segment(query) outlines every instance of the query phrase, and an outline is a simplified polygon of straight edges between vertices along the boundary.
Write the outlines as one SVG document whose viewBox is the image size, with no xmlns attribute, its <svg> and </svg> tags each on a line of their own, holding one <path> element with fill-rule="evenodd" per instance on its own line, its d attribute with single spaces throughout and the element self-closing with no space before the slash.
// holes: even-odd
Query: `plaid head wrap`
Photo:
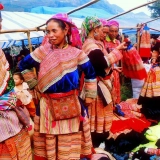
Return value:
<svg viewBox="0 0 160 160">
<path fill-rule="evenodd" d="M 60 20 L 64 22 L 67 28 L 68 26 L 69 30 L 68 35 L 69 37 L 69 41 L 70 41 L 72 46 L 75 47 L 80 48 L 81 50 L 82 46 L 82 43 L 80 37 L 79 32 L 77 27 L 68 16 L 67 14 L 63 13 L 59 13 L 55 15 L 50 18 L 46 23 L 48 23 L 48 21 L 52 19 L 56 19 Z"/>
<path fill-rule="evenodd" d="M 86 39 L 90 31 L 95 28 L 102 25 L 101 20 L 96 17 L 86 17 L 83 22 L 81 28 L 81 38 L 83 43 Z"/>
</svg>

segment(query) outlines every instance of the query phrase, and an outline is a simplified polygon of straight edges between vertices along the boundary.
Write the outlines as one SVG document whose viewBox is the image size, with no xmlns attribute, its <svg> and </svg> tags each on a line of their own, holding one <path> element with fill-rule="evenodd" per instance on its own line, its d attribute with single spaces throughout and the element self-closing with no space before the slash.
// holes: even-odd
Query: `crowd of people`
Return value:
<svg viewBox="0 0 160 160">
<path fill-rule="evenodd" d="M 82 24 L 80 34 L 77 27 L 68 16 L 67 14 L 59 13 L 50 18 L 46 23 L 46 34 L 41 45 L 32 52 L 19 61 L 16 72 L 12 74 L 9 69 L 9 65 L 2 50 L 0 48 L 0 126 L 0 160 L 82 160 L 118 160 L 139 159 L 148 160 L 154 155 L 156 159 L 160 154 L 160 147 L 159 138 L 154 139 L 154 145 L 139 145 L 146 142 L 144 134 L 151 137 L 158 136 L 145 131 L 157 126 L 155 134 L 160 132 L 159 128 L 160 112 L 159 104 L 160 100 L 160 80 L 159 76 L 160 68 L 159 48 L 156 44 L 152 48 L 149 73 L 147 73 L 143 65 L 143 62 L 137 50 L 131 43 L 130 39 L 127 36 L 122 43 L 117 38 L 119 31 L 119 23 L 114 20 L 108 21 L 95 17 L 86 17 Z M 120 83 L 120 73 L 123 72 L 126 77 L 133 78 L 144 79 L 144 83 L 138 99 L 132 98 L 125 101 L 121 101 Z M 14 86 L 10 85 L 12 79 L 14 82 Z M 0 17 L 0 25 L 2 21 L 2 17 Z"/>
</svg>

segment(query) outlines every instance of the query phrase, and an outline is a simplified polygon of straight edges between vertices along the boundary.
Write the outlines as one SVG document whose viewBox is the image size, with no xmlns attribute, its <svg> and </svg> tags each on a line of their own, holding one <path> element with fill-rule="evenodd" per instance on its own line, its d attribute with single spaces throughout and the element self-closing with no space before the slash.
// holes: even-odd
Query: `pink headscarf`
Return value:
<svg viewBox="0 0 160 160">
<path fill-rule="evenodd" d="M 108 21 L 104 19 L 100 19 L 100 20 L 103 25 L 104 26 L 108 26 Z"/>
<path fill-rule="evenodd" d="M 67 14 L 63 13 L 59 13 L 55 15 L 50 18 L 46 23 L 48 23 L 49 20 L 53 19 L 57 19 L 62 21 L 67 25 L 65 26 L 70 28 L 70 32 L 68 33 L 69 37 L 69 41 L 70 41 L 72 46 L 75 47 L 80 48 L 81 50 L 82 46 L 82 43 L 79 32 L 77 27 L 68 16 Z"/>
<path fill-rule="evenodd" d="M 119 28 L 119 23 L 118 22 L 114 20 L 109 20 L 111 21 L 108 21 L 107 25 L 110 26 L 115 26 Z"/>
</svg>

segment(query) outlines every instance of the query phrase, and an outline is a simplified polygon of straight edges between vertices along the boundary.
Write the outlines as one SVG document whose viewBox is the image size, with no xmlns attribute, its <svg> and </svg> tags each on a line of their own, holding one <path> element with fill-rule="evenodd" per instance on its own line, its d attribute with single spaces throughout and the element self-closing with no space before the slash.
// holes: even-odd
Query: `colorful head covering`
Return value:
<svg viewBox="0 0 160 160">
<path fill-rule="evenodd" d="M 103 25 L 104 26 L 108 26 L 108 21 L 104 19 L 100 19 L 100 20 Z"/>
<path fill-rule="evenodd" d="M 5 9 L 4 8 L 4 7 L 0 2 L 0 19 L 2 19 L 1 12 L 1 10 Z"/>
<path fill-rule="evenodd" d="M 70 41 L 72 46 L 75 47 L 82 49 L 80 48 L 82 48 L 82 44 L 79 32 L 77 27 L 68 16 L 67 14 L 63 13 L 59 13 L 55 15 L 50 18 L 46 23 L 48 23 L 49 20 L 53 19 L 57 19 L 62 21 L 67 25 L 65 26 L 70 28 L 70 32 L 68 33 L 69 37 L 69 41 Z"/>
<path fill-rule="evenodd" d="M 119 28 L 119 23 L 118 22 L 114 20 L 109 20 L 111 21 L 108 21 L 107 25 L 110 26 L 115 26 Z"/>
<path fill-rule="evenodd" d="M 101 20 L 96 17 L 86 17 L 83 22 L 81 28 L 81 36 L 82 42 L 84 42 L 88 35 L 91 30 L 97 27 L 102 25 Z"/>
</svg>

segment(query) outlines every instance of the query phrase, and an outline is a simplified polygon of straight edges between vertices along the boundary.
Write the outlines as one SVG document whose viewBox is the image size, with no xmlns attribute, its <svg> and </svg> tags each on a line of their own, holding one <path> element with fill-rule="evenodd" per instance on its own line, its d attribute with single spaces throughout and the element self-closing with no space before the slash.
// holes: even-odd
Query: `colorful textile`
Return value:
<svg viewBox="0 0 160 160">
<path fill-rule="evenodd" d="M 90 120 L 91 129 L 91 133 L 92 132 L 96 131 L 97 133 L 101 133 L 109 131 L 111 127 L 113 118 L 113 106 L 111 93 L 109 88 L 113 89 L 112 88 L 112 85 L 110 79 L 106 80 L 103 80 L 111 87 L 107 88 L 107 87 L 101 79 L 99 79 L 98 84 L 101 94 L 99 92 L 95 101 L 88 107 Z M 97 76 L 101 76 L 98 71 L 99 71 L 99 68 L 101 68 L 101 73 L 104 69 L 105 73 L 105 76 L 102 78 L 105 79 L 105 77 L 109 72 L 109 66 L 113 66 L 111 65 L 116 62 L 120 59 L 122 58 L 122 54 L 117 50 L 116 49 L 109 54 L 105 51 L 103 44 L 93 39 L 89 38 L 88 38 L 83 45 L 83 47 L 82 47 L 84 51 L 89 57 L 93 66 L 94 66 Z M 97 65 L 97 60 L 98 58 L 96 58 L 96 62 L 94 62 L 95 57 L 90 54 L 97 54 L 99 58 L 101 56 L 106 60 L 104 62 L 108 65 L 102 65 L 103 61 L 102 60 L 104 59 L 101 59 L 100 64 Z M 98 50 L 101 52 L 96 52 Z M 93 64 L 92 61 L 92 57 L 93 59 Z M 105 104 L 104 102 L 105 99 Z"/>
<path fill-rule="evenodd" d="M 116 104 L 120 103 L 121 99 L 120 93 L 121 95 L 120 90 L 120 83 L 119 72 L 115 70 L 113 70 L 112 75 L 113 81 L 112 79 L 113 83 L 112 95 L 114 95 L 114 103 Z"/>
<path fill-rule="evenodd" d="M 104 47 L 103 43 L 102 43 L 91 38 L 87 38 L 89 39 L 86 39 L 85 43 L 84 43 L 82 48 L 87 55 L 89 55 L 90 52 L 94 50 L 98 49 L 102 51 L 104 55 L 104 57 L 108 65 L 108 67 L 120 60 L 122 57 L 122 55 L 120 51 L 116 49 L 112 50 L 112 51 L 109 55 L 107 52 Z M 107 69 L 106 67 L 105 69 Z"/>
<path fill-rule="evenodd" d="M 100 20 L 103 25 L 103 27 L 108 26 L 108 21 L 104 19 L 100 19 Z"/>
<path fill-rule="evenodd" d="M 41 60 L 40 68 L 38 76 L 38 87 L 41 93 L 42 92 L 43 92 L 50 88 L 53 85 L 57 83 L 57 82 L 70 74 L 74 73 L 76 77 L 77 79 L 78 77 L 80 75 L 77 75 L 77 64 L 78 64 L 83 67 L 89 60 L 85 53 L 78 49 L 71 46 L 66 47 L 68 48 L 62 49 L 55 49 L 51 51 L 50 50 L 50 54 L 48 54 L 48 49 L 43 47 L 44 46 L 39 46 L 41 47 L 37 49 L 30 55 L 34 58 L 33 59 L 37 60 L 42 52 L 43 50 L 43 54 L 46 54 L 48 55 L 46 56 L 41 56 L 45 59 L 39 59 L 40 62 Z M 96 80 L 94 79 L 88 80 L 88 78 L 84 81 L 86 82 L 85 84 L 87 92 L 91 91 L 90 92 L 90 94 L 88 93 L 87 95 L 94 98 L 96 94 L 95 89 Z M 87 86 L 87 85 L 91 85 L 91 81 L 92 83 L 92 87 L 88 87 L 90 88 L 88 91 Z M 45 66 L 46 67 L 41 67 L 41 66 Z M 77 82 L 78 82 L 78 78 L 77 80 L 76 78 Z M 67 57 L 66 55 L 67 52 Z M 73 90 L 75 89 L 74 87 Z"/>
<path fill-rule="evenodd" d="M 147 148 L 147 149 L 146 153 L 151 155 L 155 155 L 160 156 L 160 149 L 151 148 Z"/>
<path fill-rule="evenodd" d="M 150 98 L 160 96 L 160 91 L 159 93 L 160 89 L 160 67 L 156 65 L 154 67 L 154 64 L 148 73 L 147 79 L 146 79 L 140 95 L 144 97 L 148 97 Z"/>
<path fill-rule="evenodd" d="M 0 109 L 1 111 L 5 110 L 9 110 L 10 109 L 15 108 L 17 99 L 15 92 L 12 90 L 11 91 L 7 93 L 2 95 L 1 97 L 0 95 Z"/>
<path fill-rule="evenodd" d="M 59 159 L 64 160 L 69 159 L 67 160 L 76 159 L 80 159 L 80 154 L 85 155 L 89 155 L 93 152 L 91 150 L 92 144 L 90 134 L 89 124 L 87 118 L 83 122 L 83 132 L 72 133 L 70 134 L 65 134 L 56 136 L 52 134 L 41 134 L 39 133 L 40 129 L 40 119 L 37 115 L 35 118 L 35 123 L 34 142 L 34 148 L 35 160 L 43 159 L 52 160 L 56 160 L 56 156 Z M 56 150 L 56 143 L 58 146 L 58 150 Z"/>
<path fill-rule="evenodd" d="M 136 131 L 137 132 L 141 133 L 144 129 L 148 128 L 151 124 L 148 120 L 144 119 L 140 118 L 142 119 L 136 118 L 130 118 L 128 119 L 115 121 L 115 119 L 112 123 L 111 132 L 115 134 L 117 132 L 123 131 L 123 130 L 127 129 L 131 129 Z M 140 125 L 137 125 L 138 124 Z"/>
<path fill-rule="evenodd" d="M 1 10 L 5 9 L 4 8 L 4 7 L 0 2 L 0 21 L 2 19 Z"/>
<path fill-rule="evenodd" d="M 96 76 L 93 68 L 86 54 L 82 51 L 68 44 L 66 48 L 61 49 L 48 47 L 51 44 L 45 43 L 45 44 L 36 49 L 34 52 L 24 58 L 19 65 L 22 72 L 25 69 L 29 69 L 36 66 L 39 71 L 38 74 L 38 87 L 44 95 L 51 94 L 66 93 L 75 90 L 79 90 L 79 85 L 80 71 L 83 71 L 85 75 L 85 86 L 86 92 L 85 97 L 96 98 L 97 94 Z M 40 106 L 36 109 L 35 126 L 34 147 L 35 153 L 37 160 L 45 158 L 49 160 L 52 159 L 52 160 L 57 159 L 61 156 L 63 160 L 64 153 L 68 153 L 65 159 L 71 159 L 73 157 L 80 157 L 80 154 L 89 155 L 92 153 L 91 148 L 92 148 L 92 144 L 90 132 L 89 123 L 87 119 L 87 114 L 81 116 L 85 116 L 83 123 L 82 121 L 83 127 L 80 124 L 80 120 L 79 116 L 73 118 L 56 121 L 54 121 L 54 117 L 52 113 L 52 107 L 48 105 L 45 97 L 41 97 L 40 102 Z M 66 144 L 57 141 L 57 137 L 61 137 L 62 135 L 66 136 L 65 140 L 71 140 L 72 145 L 65 149 Z M 74 147 L 75 145 L 78 149 L 75 154 Z M 79 139 L 81 138 L 82 142 L 80 144 Z M 82 114 L 85 109 L 81 109 Z M 70 153 L 65 151 L 70 150 Z M 78 135 L 82 134 L 80 138 Z M 57 146 L 59 151 L 56 150 Z M 78 151 L 80 146 L 80 152 Z"/>
<path fill-rule="evenodd" d="M 0 81 L 0 96 L 1 96 L 7 87 L 7 83 L 9 79 L 9 70 L 8 72 L 9 66 L 8 61 L 7 61 L 3 52 L 1 48 L 0 50 L 0 74 L 1 72 Z"/>
<path fill-rule="evenodd" d="M 111 21 L 108 21 L 107 25 L 110 26 L 115 26 L 119 28 L 119 23 L 118 22 L 114 20 L 109 20 Z"/>
<path fill-rule="evenodd" d="M 138 100 L 138 104 L 142 104 L 142 108 L 141 111 L 146 117 L 147 118 L 155 120 L 160 121 L 160 115 L 159 117 L 160 111 L 160 109 L 158 105 L 156 105 L 160 103 L 160 72 L 160 68 L 156 63 L 154 66 L 153 64 L 150 70 L 142 88 L 140 96 Z"/>
<path fill-rule="evenodd" d="M 1 125 L 0 130 L 0 142 L 1 142 L 9 138 L 14 136 L 18 133 L 19 133 L 23 126 L 22 125 L 19 121 L 19 120 L 16 113 L 14 112 L 16 111 L 10 110 L 8 111 L 0 111 L 0 127 Z"/>
<path fill-rule="evenodd" d="M 122 63 L 123 63 L 122 67 L 124 75 L 129 78 L 132 78 L 141 80 L 147 77 L 147 73 L 143 65 L 143 63 L 139 54 L 137 50 L 135 49 L 137 48 L 132 47 L 132 48 L 126 51 L 123 51 L 123 56 Z"/>
<path fill-rule="evenodd" d="M 150 54 L 151 50 L 150 35 L 149 28 L 146 26 L 142 26 L 144 27 L 142 33 L 140 41 L 140 48 L 139 53 L 141 57 L 151 57 L 151 52 Z"/>
<path fill-rule="evenodd" d="M 143 117 L 143 115 L 144 114 L 140 113 L 140 108 L 141 110 L 142 106 L 137 104 L 138 99 L 130 99 L 126 100 L 124 103 L 124 101 L 120 102 L 119 106 L 120 106 L 121 111 L 124 113 L 124 117 L 129 118 Z"/>
<path fill-rule="evenodd" d="M 32 160 L 32 153 L 31 149 L 30 138 L 27 131 L 25 130 L 23 130 L 21 131 L 13 137 L 10 138 L 0 143 L 0 160 Z"/>
<path fill-rule="evenodd" d="M 108 35 L 106 38 L 106 44 L 105 45 L 108 53 L 109 53 L 115 49 L 120 43 L 120 41 L 116 39 L 113 40 L 112 41 Z"/>
<path fill-rule="evenodd" d="M 113 83 L 113 89 L 112 93 L 114 96 L 114 103 L 118 104 L 119 102 L 120 104 L 120 97 L 121 99 L 120 92 L 120 83 L 119 72 L 115 70 L 113 70 L 112 77 L 113 81 L 112 79 Z M 108 35 L 106 38 L 106 48 L 109 53 L 110 58 L 111 56 L 111 61 L 113 57 L 113 59 L 114 61 L 112 62 L 118 62 L 118 60 L 122 59 L 122 53 L 121 55 L 119 54 L 117 55 L 116 53 L 114 56 L 110 55 L 113 51 L 116 51 L 115 47 L 116 48 L 120 43 L 120 41 L 116 40 L 117 39 L 111 40 L 109 37 Z M 117 59 L 117 61 L 114 60 L 115 59 Z"/>
<path fill-rule="evenodd" d="M 27 110 L 28 110 L 31 117 L 34 117 L 36 112 L 36 107 L 33 100 L 27 105 L 26 106 Z"/>
<path fill-rule="evenodd" d="M 87 38 L 90 31 L 95 28 L 101 26 L 102 24 L 100 20 L 101 19 L 99 19 L 96 17 L 89 17 L 89 16 L 85 18 L 82 24 L 81 29 L 81 37 L 83 44 L 84 42 Z"/>
<path fill-rule="evenodd" d="M 37 77 L 35 71 L 34 73 L 34 69 L 28 70 L 30 69 L 25 69 L 27 70 L 22 71 L 23 76 L 26 83 L 28 84 L 29 88 L 30 89 L 31 89 L 37 85 Z"/>
<path fill-rule="evenodd" d="M 69 24 L 70 29 L 70 33 L 68 33 L 69 35 L 69 42 L 71 42 L 71 45 L 74 47 L 80 48 L 81 50 L 82 44 L 79 33 L 78 28 L 76 26 L 68 16 L 67 14 L 63 13 L 59 13 L 55 15 L 50 18 L 46 23 L 51 19 L 56 19 L 61 20 L 66 23 Z"/>
</svg>

